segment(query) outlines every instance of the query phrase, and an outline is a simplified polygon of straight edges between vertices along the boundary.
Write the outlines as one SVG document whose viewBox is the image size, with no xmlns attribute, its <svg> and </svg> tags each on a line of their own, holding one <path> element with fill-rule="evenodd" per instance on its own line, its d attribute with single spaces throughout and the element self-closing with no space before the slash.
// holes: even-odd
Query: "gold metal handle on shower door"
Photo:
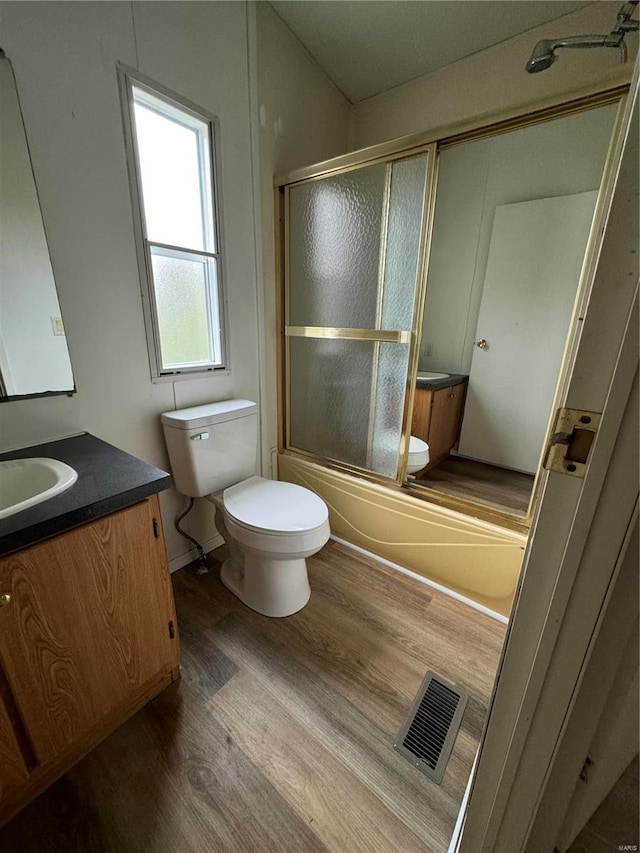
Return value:
<svg viewBox="0 0 640 853">
<path fill-rule="evenodd" d="M 478 348 L 483 349 L 483 350 L 488 348 L 488 343 L 486 339 L 481 339 L 477 341 L 476 340 L 475 344 Z"/>
</svg>

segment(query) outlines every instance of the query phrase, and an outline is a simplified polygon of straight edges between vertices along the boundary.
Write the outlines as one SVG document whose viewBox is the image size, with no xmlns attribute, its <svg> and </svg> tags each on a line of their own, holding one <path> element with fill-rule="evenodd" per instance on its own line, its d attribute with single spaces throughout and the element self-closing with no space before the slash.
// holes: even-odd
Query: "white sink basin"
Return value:
<svg viewBox="0 0 640 853">
<path fill-rule="evenodd" d="M 73 485 L 77 479 L 77 472 L 67 464 L 57 460 L 48 458 L 26 458 L 12 460 L 0 461 L 0 519 L 5 518 L 56 496 Z"/>
<path fill-rule="evenodd" d="M 434 380 L 447 378 L 451 375 L 447 373 L 432 372 L 428 371 L 418 371 L 417 376 L 419 379 Z"/>
</svg>

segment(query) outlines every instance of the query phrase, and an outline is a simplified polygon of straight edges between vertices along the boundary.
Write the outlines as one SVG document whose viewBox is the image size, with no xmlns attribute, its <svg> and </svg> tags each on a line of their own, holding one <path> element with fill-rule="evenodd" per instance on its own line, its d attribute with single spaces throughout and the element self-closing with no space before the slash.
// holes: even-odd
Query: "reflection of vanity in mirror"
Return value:
<svg viewBox="0 0 640 853">
<path fill-rule="evenodd" d="M 453 452 L 438 455 L 438 461 L 417 474 L 417 482 L 442 495 L 476 502 L 489 508 L 525 518 L 540 459 L 570 323 L 588 237 L 617 108 L 612 104 L 448 147 L 440 151 L 439 178 L 419 362 L 420 371 L 469 375 L 468 388 Z M 418 377 L 414 407 L 414 428 L 423 391 Z"/>
<path fill-rule="evenodd" d="M 0 401 L 40 395 L 70 393 L 74 391 L 74 381 L 47 243 L 13 71 L 10 62 L 0 50 Z"/>
<path fill-rule="evenodd" d="M 413 473 L 416 479 L 424 479 L 426 473 L 447 458 L 458 443 L 466 399 L 468 376 L 427 370 L 418 370 L 414 395 L 411 435 L 425 442 L 428 446 L 429 462 L 423 469 Z"/>
</svg>

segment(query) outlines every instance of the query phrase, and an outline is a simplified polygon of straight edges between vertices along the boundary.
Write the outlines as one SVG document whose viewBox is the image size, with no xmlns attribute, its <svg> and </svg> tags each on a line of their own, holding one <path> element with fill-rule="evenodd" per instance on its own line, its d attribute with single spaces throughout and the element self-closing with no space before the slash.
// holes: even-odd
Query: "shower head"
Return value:
<svg viewBox="0 0 640 853">
<path fill-rule="evenodd" d="M 556 42 L 549 40 L 542 40 L 536 45 L 526 66 L 526 70 L 530 73 L 534 73 L 545 70 L 551 66 L 557 59 L 555 52 Z"/>
<path fill-rule="evenodd" d="M 638 5 L 639 0 L 630 0 L 621 7 L 616 20 L 616 24 L 609 35 L 594 35 L 574 36 L 557 39 L 543 40 L 537 43 L 526 65 L 527 72 L 536 73 L 547 69 L 558 59 L 554 52 L 559 48 L 580 48 L 609 47 L 622 48 L 624 57 L 625 44 L 624 39 L 627 32 L 639 30 L 640 25 L 637 19 L 632 19 L 631 16 Z"/>
<path fill-rule="evenodd" d="M 614 44 L 608 42 L 612 37 L 608 35 L 587 35 L 583 36 L 576 36 L 552 40 L 541 40 L 535 47 L 526 65 L 526 69 L 530 74 L 545 70 L 551 66 L 557 59 L 554 51 L 559 48 L 588 48 L 610 46 L 620 47 L 621 39 Z"/>
</svg>

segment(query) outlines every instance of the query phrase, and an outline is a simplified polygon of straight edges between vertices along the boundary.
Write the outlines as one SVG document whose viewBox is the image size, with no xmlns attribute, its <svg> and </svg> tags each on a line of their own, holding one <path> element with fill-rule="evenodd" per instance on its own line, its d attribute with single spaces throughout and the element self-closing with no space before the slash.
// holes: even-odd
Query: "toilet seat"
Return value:
<svg viewBox="0 0 640 853">
<path fill-rule="evenodd" d="M 269 535 L 290 535 L 309 533 L 325 527 L 328 521 L 328 512 L 325 503 L 316 495 L 303 487 L 286 482 L 269 480 L 259 477 L 252 477 L 224 490 L 222 500 L 225 512 L 237 525 L 246 530 Z"/>
<path fill-rule="evenodd" d="M 303 559 L 316 553 L 325 545 L 330 535 L 327 507 L 319 497 L 303 487 L 284 482 L 267 480 L 259 477 L 253 477 L 224 490 L 221 498 L 225 517 L 224 523 L 228 532 L 245 550 L 245 559 L 251 554 L 259 556 L 261 561 L 278 560 Z"/>
</svg>

